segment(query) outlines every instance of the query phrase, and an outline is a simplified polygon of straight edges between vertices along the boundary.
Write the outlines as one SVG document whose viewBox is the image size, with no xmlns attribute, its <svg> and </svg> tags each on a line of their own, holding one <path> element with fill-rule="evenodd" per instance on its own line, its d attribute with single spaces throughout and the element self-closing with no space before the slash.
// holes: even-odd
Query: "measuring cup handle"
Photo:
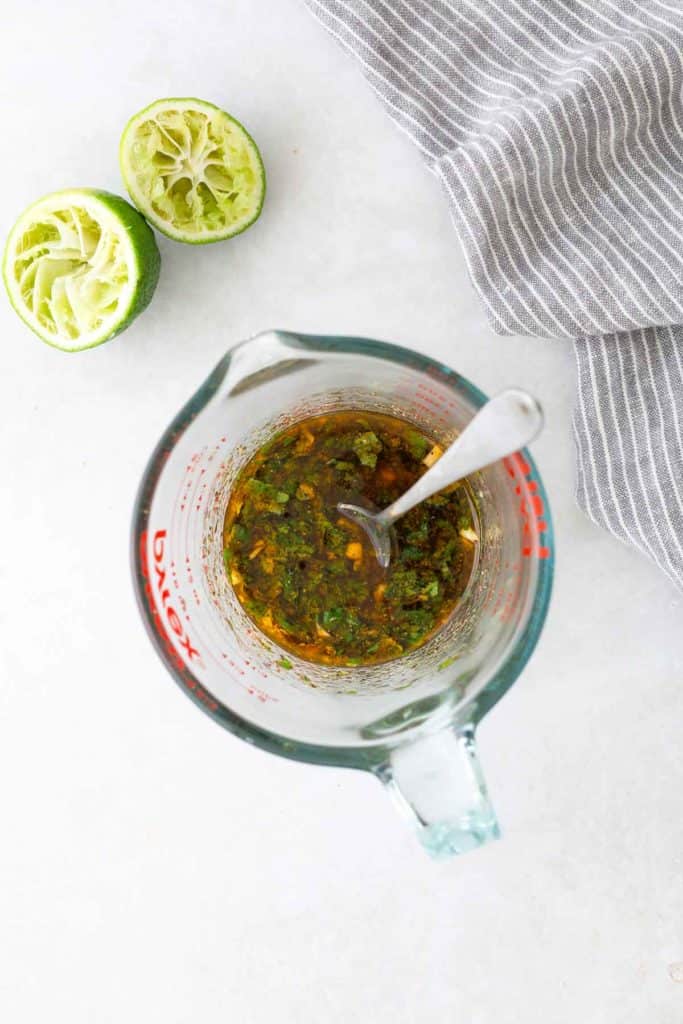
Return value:
<svg viewBox="0 0 683 1024">
<path fill-rule="evenodd" d="M 375 769 L 375 773 L 387 788 L 398 807 L 413 823 L 423 846 L 433 858 L 442 859 L 472 850 L 500 836 L 500 831 L 488 794 L 476 751 L 473 726 L 467 725 L 461 728 L 448 728 L 405 744 L 392 752 L 389 759 Z"/>
</svg>

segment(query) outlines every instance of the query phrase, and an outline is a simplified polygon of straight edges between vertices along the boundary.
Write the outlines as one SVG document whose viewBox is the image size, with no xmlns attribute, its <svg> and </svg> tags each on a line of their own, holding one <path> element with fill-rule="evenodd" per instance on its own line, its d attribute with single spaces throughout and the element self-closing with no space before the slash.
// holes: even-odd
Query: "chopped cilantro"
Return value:
<svg viewBox="0 0 683 1024">
<path fill-rule="evenodd" d="M 412 457 L 420 463 L 427 453 L 433 446 L 432 442 L 428 440 L 416 430 L 409 429 L 405 431 L 405 442 Z"/>
<path fill-rule="evenodd" d="M 373 469 L 377 466 L 377 458 L 383 447 L 382 443 L 373 431 L 367 431 L 358 435 L 354 440 L 352 446 L 353 450 L 361 464 Z"/>
</svg>

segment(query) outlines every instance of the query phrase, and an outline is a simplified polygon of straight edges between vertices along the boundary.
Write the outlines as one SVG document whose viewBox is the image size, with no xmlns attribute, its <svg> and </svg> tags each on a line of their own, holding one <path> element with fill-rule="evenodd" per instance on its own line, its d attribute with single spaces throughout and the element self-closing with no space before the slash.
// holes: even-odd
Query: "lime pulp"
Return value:
<svg viewBox="0 0 683 1024">
<path fill-rule="evenodd" d="M 197 244 L 224 240 L 245 230 L 259 217 L 265 194 L 265 172 L 259 151 L 253 139 L 238 121 L 214 105 L 198 99 L 160 99 L 131 117 L 123 133 L 120 146 L 120 165 L 125 185 L 136 207 L 159 231 L 178 241 Z"/>
<path fill-rule="evenodd" d="M 62 350 L 75 351 L 96 346 L 119 334 L 150 302 L 159 277 L 160 257 L 153 233 L 142 217 L 126 200 L 107 192 L 88 189 L 73 189 L 46 195 L 23 212 L 9 234 L 3 260 L 3 277 L 10 300 L 17 313 L 43 341 Z"/>
</svg>

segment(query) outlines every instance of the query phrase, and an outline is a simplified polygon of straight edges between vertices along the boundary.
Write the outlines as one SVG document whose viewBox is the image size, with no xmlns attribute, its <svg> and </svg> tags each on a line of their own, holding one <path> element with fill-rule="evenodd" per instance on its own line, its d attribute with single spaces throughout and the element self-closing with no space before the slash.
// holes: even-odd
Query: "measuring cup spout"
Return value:
<svg viewBox="0 0 683 1024">
<path fill-rule="evenodd" d="M 446 728 L 403 745 L 392 752 L 389 759 L 375 769 L 375 773 L 387 788 L 398 807 L 413 823 L 423 846 L 434 859 L 443 859 L 472 850 L 500 836 L 500 831 L 488 794 L 476 751 L 473 726 L 468 725 L 461 728 Z"/>
</svg>

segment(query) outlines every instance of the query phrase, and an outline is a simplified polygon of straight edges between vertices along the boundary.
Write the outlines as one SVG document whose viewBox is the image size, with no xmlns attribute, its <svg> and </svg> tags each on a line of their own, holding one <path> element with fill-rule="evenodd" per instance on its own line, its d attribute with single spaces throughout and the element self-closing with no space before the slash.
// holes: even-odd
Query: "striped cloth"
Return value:
<svg viewBox="0 0 683 1024">
<path fill-rule="evenodd" d="M 325 26 L 355 56 L 398 127 L 409 135 L 443 183 L 473 283 L 497 333 L 570 337 L 574 342 L 579 372 L 574 428 L 578 460 L 578 502 L 593 520 L 655 560 L 677 585 L 683 587 L 683 197 L 683 0 L 304 0 Z"/>
</svg>

